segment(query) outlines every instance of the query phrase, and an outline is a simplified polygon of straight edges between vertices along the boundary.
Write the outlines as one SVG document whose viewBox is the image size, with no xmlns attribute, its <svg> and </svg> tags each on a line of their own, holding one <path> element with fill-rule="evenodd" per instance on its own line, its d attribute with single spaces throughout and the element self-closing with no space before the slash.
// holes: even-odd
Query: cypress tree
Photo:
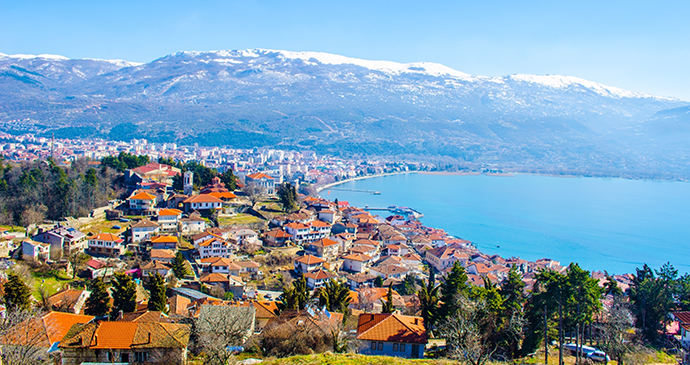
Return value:
<svg viewBox="0 0 690 365">
<path fill-rule="evenodd" d="M 100 277 L 93 280 L 90 285 L 91 294 L 86 301 L 84 311 L 85 314 L 100 317 L 107 315 L 110 309 L 110 297 L 107 291 L 105 284 Z"/>
<path fill-rule="evenodd" d="M 171 262 L 172 270 L 174 274 L 177 279 L 182 279 L 189 273 L 185 264 L 185 258 L 179 250 Z"/>
<path fill-rule="evenodd" d="M 4 299 L 8 310 L 14 310 L 21 309 L 25 310 L 28 309 L 31 303 L 31 290 L 16 273 L 8 273 L 8 282 L 4 284 Z"/>
<path fill-rule="evenodd" d="M 114 277 L 112 294 L 113 300 L 113 306 L 111 314 L 111 317 L 116 318 L 119 314 L 120 311 L 125 312 L 134 312 L 136 309 L 136 285 L 132 279 L 127 275 L 123 273 L 116 273 Z"/>
<path fill-rule="evenodd" d="M 163 277 L 160 274 L 156 273 L 150 279 L 149 289 L 150 291 L 150 295 L 148 305 L 148 309 L 154 311 L 166 311 L 167 300 L 165 284 Z"/>
<path fill-rule="evenodd" d="M 389 284 L 386 301 L 381 300 L 382 304 L 382 309 L 381 313 L 393 313 L 394 309 L 393 305 L 392 288 L 392 284 Z"/>
</svg>

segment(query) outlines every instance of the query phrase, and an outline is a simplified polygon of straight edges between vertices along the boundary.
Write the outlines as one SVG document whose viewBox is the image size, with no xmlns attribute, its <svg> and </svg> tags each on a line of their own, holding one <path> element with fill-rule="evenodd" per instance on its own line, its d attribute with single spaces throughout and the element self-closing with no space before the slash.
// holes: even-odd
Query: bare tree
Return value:
<svg viewBox="0 0 690 365">
<path fill-rule="evenodd" d="M 242 188 L 242 190 L 247 196 L 250 200 L 253 206 L 260 200 L 264 193 L 264 189 L 262 187 L 255 183 L 249 183 L 244 186 L 246 187 Z"/>
<path fill-rule="evenodd" d="M 253 332 L 255 319 L 255 309 L 252 307 L 239 307 L 208 305 L 201 306 L 199 318 L 195 320 L 192 334 L 195 341 L 196 350 L 204 354 L 204 364 L 227 364 L 233 355 L 232 347 L 243 345 Z"/>
<path fill-rule="evenodd" d="M 47 351 L 51 345 L 48 341 L 45 332 L 40 329 L 43 324 L 41 317 L 42 313 L 34 310 L 14 310 L 6 313 L 6 317 L 0 321 L 0 327 L 1 363 L 5 365 L 46 364 L 51 364 L 53 361 Z"/>
<path fill-rule="evenodd" d="M 72 279 L 74 279 L 79 272 L 83 266 L 91 258 L 89 256 L 79 250 L 73 250 L 69 255 L 67 259 L 70 265 L 72 272 Z"/>
<path fill-rule="evenodd" d="M 601 322 L 596 324 L 603 347 L 607 354 L 618 360 L 618 364 L 622 365 L 627 353 L 632 351 L 631 343 L 626 336 L 627 331 L 632 327 L 634 321 L 632 313 L 628 310 L 628 303 L 619 295 L 614 297 L 611 305 L 604 308 L 603 314 Z"/>
</svg>

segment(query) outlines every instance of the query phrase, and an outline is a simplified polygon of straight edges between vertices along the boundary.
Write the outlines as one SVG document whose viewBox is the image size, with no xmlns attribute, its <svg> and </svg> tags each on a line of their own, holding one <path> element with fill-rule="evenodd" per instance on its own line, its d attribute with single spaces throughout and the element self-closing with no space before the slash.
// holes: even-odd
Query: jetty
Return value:
<svg viewBox="0 0 690 365">
<path fill-rule="evenodd" d="M 342 191 L 347 191 L 356 192 L 367 193 L 373 195 L 381 195 L 381 192 L 379 191 L 370 190 L 356 189 L 336 188 L 329 188 L 329 190 Z"/>
<path fill-rule="evenodd" d="M 416 219 L 420 218 L 424 216 L 421 212 L 412 208 L 406 207 L 401 207 L 394 205 L 393 206 L 383 207 L 371 207 L 367 206 L 362 209 L 369 211 L 388 211 L 394 214 L 398 214 L 407 217 L 412 217 Z"/>
</svg>

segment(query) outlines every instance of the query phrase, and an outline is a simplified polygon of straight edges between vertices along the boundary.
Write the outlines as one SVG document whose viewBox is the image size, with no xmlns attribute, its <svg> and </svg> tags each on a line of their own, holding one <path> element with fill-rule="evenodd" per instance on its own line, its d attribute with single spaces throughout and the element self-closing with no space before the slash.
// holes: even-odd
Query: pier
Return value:
<svg viewBox="0 0 690 365">
<path fill-rule="evenodd" d="M 394 214 L 398 214 L 407 217 L 412 217 L 416 219 L 423 217 L 424 215 L 420 212 L 414 209 L 407 207 L 390 206 L 388 207 L 371 207 L 367 206 L 362 209 L 369 211 L 388 211 Z"/>
<path fill-rule="evenodd" d="M 381 195 L 381 193 L 380 191 L 368 190 L 356 189 L 336 188 L 329 188 L 329 190 L 342 191 L 347 191 L 356 192 L 367 193 L 373 195 Z"/>
</svg>

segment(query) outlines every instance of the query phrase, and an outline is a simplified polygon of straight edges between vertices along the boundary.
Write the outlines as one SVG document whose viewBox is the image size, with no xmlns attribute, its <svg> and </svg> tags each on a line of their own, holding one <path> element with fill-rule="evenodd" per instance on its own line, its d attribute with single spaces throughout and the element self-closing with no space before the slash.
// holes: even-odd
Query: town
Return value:
<svg viewBox="0 0 690 365">
<path fill-rule="evenodd" d="M 338 181 L 367 175 L 434 169 L 428 165 L 340 159 L 302 152 L 267 149 L 243 150 L 147 143 L 144 139 L 126 142 L 62 140 L 42 137 L 1 135 L 9 141 L 2 149 L 6 164 L 45 161 L 53 171 L 82 163 L 105 176 L 111 168 L 120 193 L 82 216 L 24 220 L 28 224 L 6 226 L 0 245 L 3 325 L 0 334 L 4 363 L 204 363 L 225 364 L 238 359 L 262 359 L 327 352 L 353 352 L 368 356 L 393 356 L 405 358 L 445 357 L 476 363 L 559 354 L 579 362 L 610 358 L 621 362 L 632 350 L 623 334 L 634 325 L 619 318 L 626 300 L 655 305 L 641 298 L 643 280 L 656 281 L 655 272 L 610 276 L 605 273 L 587 271 L 546 258 L 534 261 L 483 254 L 469 241 L 448 235 L 444 230 L 425 226 L 413 210 L 379 213 L 318 196 L 319 189 Z M 675 334 L 679 347 L 690 345 L 690 313 L 685 305 L 668 305 L 654 317 L 643 309 L 646 323 L 640 330 L 648 339 Z M 554 339 L 544 326 L 559 327 L 558 338 Z M 563 311 L 573 314 L 563 326 Z"/>
</svg>

